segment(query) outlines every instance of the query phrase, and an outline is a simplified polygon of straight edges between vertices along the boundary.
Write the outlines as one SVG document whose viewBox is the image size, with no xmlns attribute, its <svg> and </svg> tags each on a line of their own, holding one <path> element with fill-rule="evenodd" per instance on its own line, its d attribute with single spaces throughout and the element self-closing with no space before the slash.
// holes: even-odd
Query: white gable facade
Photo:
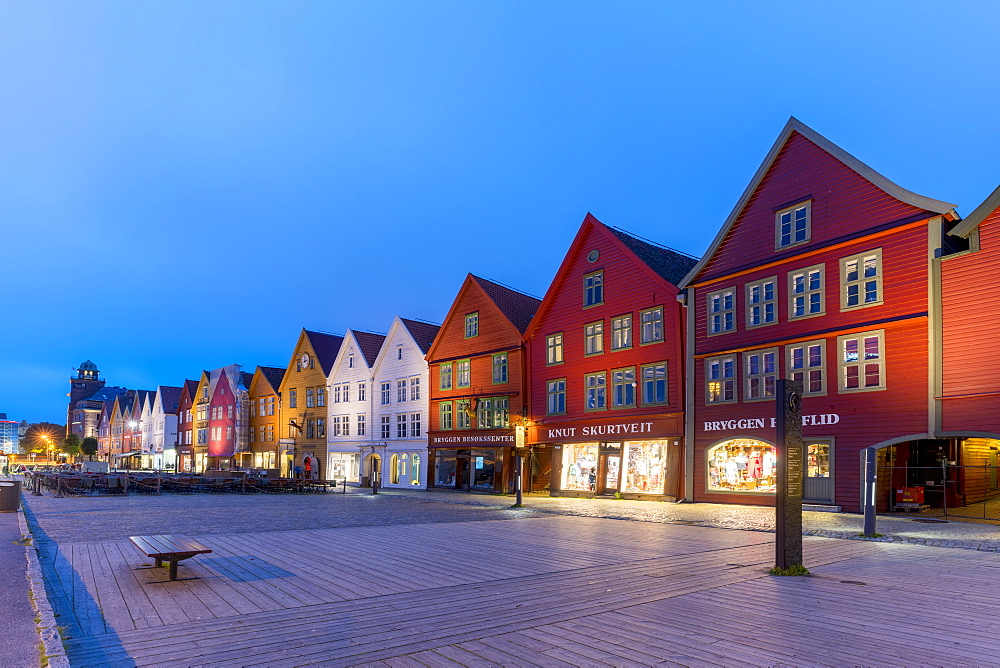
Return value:
<svg viewBox="0 0 1000 668">
<path fill-rule="evenodd" d="M 371 441 L 362 450 L 364 457 L 361 469 L 362 476 L 371 476 L 373 464 L 377 462 L 380 471 L 381 486 L 387 488 L 427 488 L 427 463 L 428 393 L 429 373 L 424 354 L 402 321 L 396 316 L 373 368 L 373 378 L 371 390 L 372 410 Z"/>
<path fill-rule="evenodd" d="M 162 387 L 158 387 L 150 416 L 152 427 L 151 447 L 154 459 L 154 468 L 159 469 L 167 468 L 176 469 L 176 450 L 178 426 L 178 415 L 174 406 L 164 407 L 162 392 Z"/>
<path fill-rule="evenodd" d="M 372 427 L 372 372 L 353 331 L 348 330 L 327 379 L 327 479 L 339 483 L 345 480 L 358 485 L 361 481 L 360 466 L 365 451 L 371 451 Z"/>
</svg>

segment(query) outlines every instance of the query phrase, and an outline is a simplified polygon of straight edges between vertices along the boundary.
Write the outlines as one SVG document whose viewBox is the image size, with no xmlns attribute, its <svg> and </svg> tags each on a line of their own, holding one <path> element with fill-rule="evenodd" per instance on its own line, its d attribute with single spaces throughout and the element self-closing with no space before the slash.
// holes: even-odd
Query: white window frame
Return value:
<svg viewBox="0 0 1000 668">
<path fill-rule="evenodd" d="M 737 363 L 735 354 L 710 357 L 705 359 L 705 404 L 735 403 L 738 401 L 737 382 Z M 719 398 L 712 399 L 712 382 L 719 382 Z M 731 398 L 726 398 L 727 389 L 732 394 Z M 718 374 L 714 373 L 717 368 Z"/>
<path fill-rule="evenodd" d="M 708 336 L 715 336 L 730 333 L 737 331 L 736 322 L 736 287 L 728 287 L 708 293 L 706 297 L 706 327 Z M 730 301 L 727 307 L 726 300 L 727 295 Z"/>
<path fill-rule="evenodd" d="M 747 329 L 762 327 L 778 323 L 777 276 L 771 276 L 757 281 L 746 283 L 745 288 L 746 316 L 746 325 Z M 767 297 L 767 289 L 769 285 L 771 292 L 770 298 Z"/>
<path fill-rule="evenodd" d="M 381 405 L 389 405 L 391 400 L 391 382 L 381 382 L 380 391 L 381 389 Z"/>
<path fill-rule="evenodd" d="M 788 273 L 788 320 L 798 320 L 825 315 L 825 264 L 820 264 L 793 271 Z M 802 301 L 803 314 L 796 314 L 798 300 Z M 813 275 L 816 275 L 817 287 L 813 287 Z M 818 309 L 813 311 L 813 304 L 818 301 Z M 798 290 L 798 280 L 800 276 L 802 289 Z M 812 298 L 818 295 L 817 300 Z"/>
<path fill-rule="evenodd" d="M 880 305 L 884 302 L 884 288 L 882 258 L 882 248 L 872 250 L 840 258 L 841 306 L 841 311 L 855 310 Z M 864 276 L 866 262 L 873 258 L 876 273 L 874 277 Z M 867 289 L 872 282 L 875 286 L 876 299 L 869 301 L 865 300 Z M 848 279 L 849 264 L 857 262 L 857 277 L 852 280 Z M 849 304 L 852 288 L 856 289 L 858 304 Z"/>
<path fill-rule="evenodd" d="M 826 340 L 821 339 L 793 344 L 785 345 L 786 377 L 790 380 L 797 380 L 802 382 L 803 396 L 822 396 L 827 394 L 826 357 Z"/>
<path fill-rule="evenodd" d="M 611 351 L 628 349 L 632 348 L 632 314 L 630 313 L 614 317 L 611 320 L 612 327 L 611 338 Z"/>
<path fill-rule="evenodd" d="M 838 375 L 839 391 L 843 393 L 851 393 L 887 390 L 886 376 L 885 351 L 885 330 L 880 329 L 848 335 L 838 336 L 837 341 Z M 867 366 L 876 366 L 880 381 L 875 385 L 866 385 Z M 878 356 L 874 362 L 865 357 L 869 340 L 876 340 Z M 847 379 L 849 371 L 853 368 L 857 368 L 859 382 L 857 387 L 848 387 Z M 854 360 L 849 359 L 847 349 L 848 341 L 856 341 L 858 358 Z"/>
<path fill-rule="evenodd" d="M 561 415 L 566 413 L 568 401 L 567 394 L 567 385 L 566 378 L 549 379 L 546 383 L 547 390 L 546 397 L 546 415 Z M 561 410 L 552 410 L 559 407 L 554 405 L 554 399 L 561 396 L 562 405 Z"/>
<path fill-rule="evenodd" d="M 414 376 L 409 379 L 410 399 L 412 401 L 416 401 L 420 399 L 420 376 Z"/>
<path fill-rule="evenodd" d="M 587 412 L 606 411 L 607 407 L 607 374 L 603 371 L 592 373 L 584 375 L 584 387 L 585 391 L 584 398 L 584 410 Z"/>
<path fill-rule="evenodd" d="M 562 364 L 564 361 L 563 347 L 564 335 L 562 331 L 546 336 L 546 366 Z"/>
<path fill-rule="evenodd" d="M 742 353 L 744 381 L 744 394 L 743 398 L 745 402 L 766 401 L 775 399 L 780 366 L 778 348 L 767 348 L 749 351 Z"/>
<path fill-rule="evenodd" d="M 603 320 L 585 324 L 584 329 L 584 350 L 585 356 L 592 356 L 604 354 L 603 339 Z"/>
<path fill-rule="evenodd" d="M 775 213 L 775 250 L 782 250 L 807 243 L 811 240 L 811 199 L 782 209 Z M 803 211 L 804 227 L 801 238 L 797 238 L 796 221 L 798 211 Z M 789 224 L 788 241 L 784 242 L 783 226 L 786 216 Z"/>
<path fill-rule="evenodd" d="M 664 313 L 663 306 L 659 306 L 640 310 L 640 345 L 663 342 L 664 340 Z"/>
</svg>

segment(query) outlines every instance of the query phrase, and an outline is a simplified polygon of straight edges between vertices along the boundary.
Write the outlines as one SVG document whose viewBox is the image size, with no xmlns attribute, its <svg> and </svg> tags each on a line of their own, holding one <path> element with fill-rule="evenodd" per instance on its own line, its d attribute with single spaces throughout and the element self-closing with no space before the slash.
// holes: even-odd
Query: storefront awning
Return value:
<svg viewBox="0 0 1000 668">
<path fill-rule="evenodd" d="M 143 453 L 140 451 L 132 451 L 125 453 L 113 454 L 112 457 L 117 458 L 121 458 L 140 455 Z"/>
</svg>

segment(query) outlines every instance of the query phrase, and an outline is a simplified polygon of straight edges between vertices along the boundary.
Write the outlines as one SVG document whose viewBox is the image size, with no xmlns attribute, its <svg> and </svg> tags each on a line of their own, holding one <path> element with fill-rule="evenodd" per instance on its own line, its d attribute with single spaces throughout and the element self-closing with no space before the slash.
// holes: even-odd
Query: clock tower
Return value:
<svg viewBox="0 0 1000 668">
<path fill-rule="evenodd" d="M 97 366 L 92 361 L 87 360 L 76 369 L 77 375 L 70 378 L 71 390 L 69 394 L 69 401 L 67 423 L 67 434 L 71 432 L 72 421 L 72 414 L 77 402 L 92 396 L 105 386 L 106 381 L 100 378 Z"/>
</svg>

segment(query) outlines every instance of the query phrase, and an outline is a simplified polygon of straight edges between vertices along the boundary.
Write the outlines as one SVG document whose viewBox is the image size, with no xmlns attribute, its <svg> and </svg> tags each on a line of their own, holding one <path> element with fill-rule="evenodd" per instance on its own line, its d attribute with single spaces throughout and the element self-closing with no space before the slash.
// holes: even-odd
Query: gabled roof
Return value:
<svg viewBox="0 0 1000 668">
<path fill-rule="evenodd" d="M 342 336 L 307 330 L 303 330 L 320 362 L 324 375 L 328 375 L 336 358 L 344 339 Z"/>
<path fill-rule="evenodd" d="M 276 393 L 279 389 L 286 370 L 285 368 L 257 366 L 257 368 L 268 383 Z"/>
<path fill-rule="evenodd" d="M 407 329 L 422 352 L 426 354 L 433 342 L 440 328 L 440 325 L 414 320 L 404 318 L 400 317 L 400 320 Z"/>
<path fill-rule="evenodd" d="M 659 275 L 670 283 L 676 286 L 698 262 L 698 258 L 693 257 L 633 236 L 618 228 L 608 227 L 610 231 L 641 260 Z"/>
<path fill-rule="evenodd" d="M 177 412 L 179 404 L 182 388 L 170 386 L 160 386 L 159 391 L 163 408 L 163 412 L 168 414 Z"/>
<path fill-rule="evenodd" d="M 191 397 L 194 398 L 198 387 L 201 381 L 200 380 L 195 380 L 185 379 L 183 388 L 186 389 Z"/>
<path fill-rule="evenodd" d="M 372 368 L 386 338 L 386 335 L 372 332 L 352 330 L 351 331 L 355 339 L 368 367 Z"/>
<path fill-rule="evenodd" d="M 241 371 L 240 376 L 241 386 L 245 389 L 249 389 L 251 382 L 252 384 L 253 374 L 251 373 Z"/>
<path fill-rule="evenodd" d="M 521 334 L 525 332 L 540 304 L 541 300 L 498 283 L 470 274 L 471 278 L 477 283 L 503 314 L 518 330 Z"/>
<path fill-rule="evenodd" d="M 642 240 L 620 230 L 610 228 L 588 212 L 575 236 L 539 306 L 534 317 L 524 333 L 526 339 L 532 337 L 539 326 L 540 322 L 557 296 L 574 259 L 583 250 L 583 243 L 590 228 L 613 244 L 618 245 L 626 255 L 634 257 L 636 266 L 654 280 L 663 280 L 675 286 L 679 285 L 671 279 L 680 275 L 685 266 L 693 266 L 697 259 L 677 251 Z"/>
<path fill-rule="evenodd" d="M 899 186 L 793 117 L 788 121 L 713 241 L 701 259 L 678 285 L 683 288 L 688 286 L 712 257 L 719 247 L 765 177 L 784 146 L 795 132 L 801 135 L 890 196 L 902 202 L 924 210 L 940 214 L 946 214 L 955 210 L 955 205 L 916 194 Z"/>
<path fill-rule="evenodd" d="M 93 394 L 88 397 L 81 399 L 81 401 L 112 401 L 117 397 L 122 395 L 127 391 L 125 388 L 108 386 L 106 386 L 99 389 Z"/>
<path fill-rule="evenodd" d="M 984 201 L 963 220 L 950 231 L 949 234 L 961 237 L 967 237 L 978 228 L 981 223 L 1000 207 L 1000 186 L 998 186 Z"/>
</svg>

